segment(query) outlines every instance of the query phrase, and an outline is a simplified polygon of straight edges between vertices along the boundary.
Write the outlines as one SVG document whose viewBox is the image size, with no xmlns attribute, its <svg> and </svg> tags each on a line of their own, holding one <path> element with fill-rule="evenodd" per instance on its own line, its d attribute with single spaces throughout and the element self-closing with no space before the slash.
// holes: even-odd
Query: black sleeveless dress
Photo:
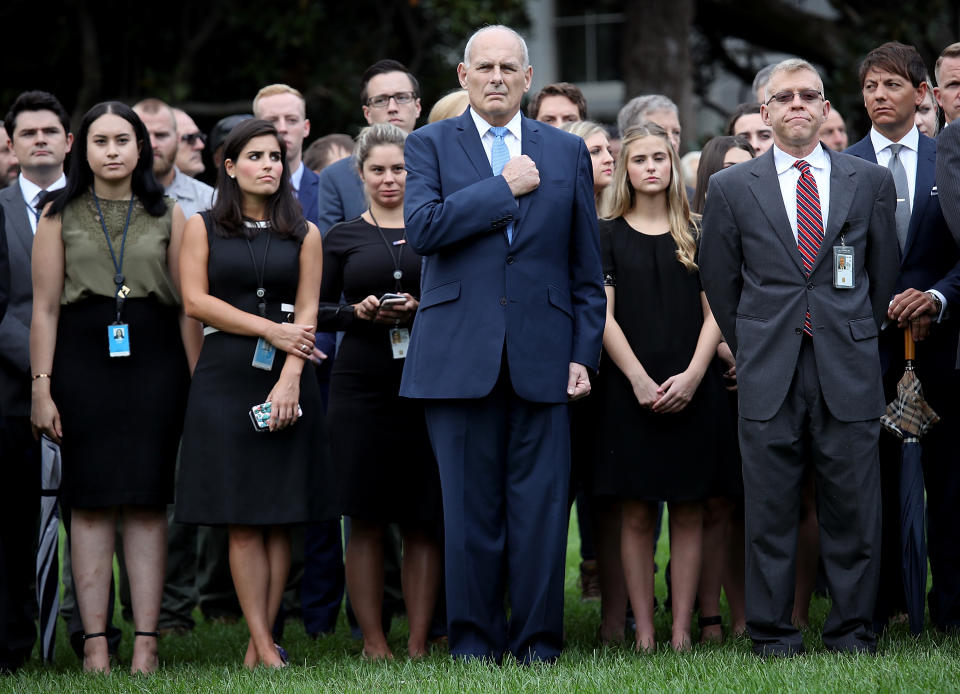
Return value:
<svg viewBox="0 0 960 694">
<path fill-rule="evenodd" d="M 265 525 L 312 522 L 336 517 L 335 488 L 331 475 L 319 388 L 311 364 L 305 365 L 300 382 L 300 404 L 304 415 L 293 425 L 277 432 L 256 432 L 248 414 L 252 406 L 263 403 L 276 383 L 286 356 L 278 349 L 271 372 L 252 367 L 257 338 L 216 331 L 206 336 L 192 382 L 186 411 L 176 501 L 176 519 L 181 522 L 210 525 L 236 524 Z M 244 311 L 258 313 L 257 274 L 245 237 L 224 238 L 213 232 L 210 216 L 204 213 L 209 246 L 208 277 L 210 294 Z M 283 238 L 264 228 L 250 242 L 257 267 L 263 266 L 267 318 L 278 322 L 286 319 L 281 304 L 294 304 L 298 284 L 300 240 Z"/>
</svg>

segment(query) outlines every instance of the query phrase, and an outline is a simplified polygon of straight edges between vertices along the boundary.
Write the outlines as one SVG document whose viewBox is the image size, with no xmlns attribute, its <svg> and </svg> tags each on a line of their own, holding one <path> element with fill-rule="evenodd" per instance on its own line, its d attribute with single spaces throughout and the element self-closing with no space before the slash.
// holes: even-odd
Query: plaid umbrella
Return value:
<svg viewBox="0 0 960 694">
<path fill-rule="evenodd" d="M 45 661 L 52 662 L 54 656 L 56 621 L 59 608 L 59 564 L 58 551 L 59 519 L 58 500 L 61 475 L 61 462 L 59 446 L 45 436 L 41 441 L 41 518 L 36 568 L 37 573 L 36 588 L 39 611 L 40 641 L 41 653 Z"/>
<path fill-rule="evenodd" d="M 903 581 L 906 595 L 911 632 L 918 636 L 923 628 L 927 570 L 927 551 L 924 533 L 924 485 L 921 458 L 922 449 L 919 440 L 940 419 L 923 398 L 921 385 L 914 371 L 915 347 L 909 326 L 905 330 L 905 372 L 897 386 L 897 398 L 887 406 L 886 414 L 880 419 L 886 429 L 903 440 L 900 482 L 901 541 Z"/>
</svg>

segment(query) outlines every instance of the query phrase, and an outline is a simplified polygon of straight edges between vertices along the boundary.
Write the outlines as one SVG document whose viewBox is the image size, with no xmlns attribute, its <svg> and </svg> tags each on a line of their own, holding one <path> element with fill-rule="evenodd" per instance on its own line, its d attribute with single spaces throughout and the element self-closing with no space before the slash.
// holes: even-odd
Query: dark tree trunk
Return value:
<svg viewBox="0 0 960 694">
<path fill-rule="evenodd" d="M 693 0 L 627 0 L 624 4 L 625 24 L 623 28 L 622 65 L 626 100 L 645 94 L 664 94 L 678 105 L 681 125 L 686 133 L 695 133 L 691 96 L 693 91 L 690 43 L 690 35 L 693 17 Z"/>
</svg>

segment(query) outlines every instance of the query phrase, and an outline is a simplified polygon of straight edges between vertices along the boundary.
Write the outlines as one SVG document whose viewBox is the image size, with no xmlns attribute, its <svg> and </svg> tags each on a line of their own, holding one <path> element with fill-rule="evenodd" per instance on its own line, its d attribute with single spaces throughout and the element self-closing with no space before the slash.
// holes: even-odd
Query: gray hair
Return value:
<svg viewBox="0 0 960 694">
<path fill-rule="evenodd" d="M 771 70 L 766 84 L 764 86 L 764 102 L 769 101 L 771 95 L 769 92 L 769 83 L 775 75 L 782 73 L 791 73 L 801 71 L 808 71 L 814 74 L 820 84 L 820 91 L 823 92 L 823 83 L 818 71 L 812 64 L 805 60 L 798 58 L 790 58 L 774 65 Z"/>
<path fill-rule="evenodd" d="M 380 123 L 365 127 L 361 130 L 356 139 L 356 148 L 354 152 L 354 157 L 358 171 L 362 172 L 363 166 L 371 151 L 374 147 L 382 145 L 395 145 L 403 149 L 407 133 L 398 127 L 388 123 Z"/>
<path fill-rule="evenodd" d="M 463 60 L 464 67 L 470 67 L 470 58 L 473 42 L 481 34 L 493 30 L 505 30 L 514 36 L 518 42 L 521 48 L 522 67 L 525 71 L 529 65 L 529 52 L 525 40 L 518 32 L 511 28 L 504 25 L 488 25 L 477 30 L 468 40 L 465 46 Z"/>
<path fill-rule="evenodd" d="M 657 111 L 666 110 L 679 114 L 678 107 L 669 97 L 659 94 L 653 94 L 635 97 L 622 107 L 617 116 L 617 124 L 621 137 L 632 127 L 646 121 L 649 114 Z"/>
<path fill-rule="evenodd" d="M 777 63 L 771 63 L 760 69 L 756 74 L 752 84 L 752 91 L 755 95 L 761 88 L 765 90 L 771 74 Z"/>
</svg>

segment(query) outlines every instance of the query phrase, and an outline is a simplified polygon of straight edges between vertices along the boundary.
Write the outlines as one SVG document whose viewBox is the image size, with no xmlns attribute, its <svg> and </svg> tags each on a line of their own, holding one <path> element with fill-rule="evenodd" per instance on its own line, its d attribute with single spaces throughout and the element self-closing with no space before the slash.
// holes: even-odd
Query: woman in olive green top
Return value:
<svg viewBox="0 0 960 694">
<path fill-rule="evenodd" d="M 77 598 L 84 629 L 84 670 L 108 671 L 110 666 L 105 632 L 116 523 L 121 521 L 134 616 L 135 637 L 131 672 L 150 673 L 158 667 L 156 627 L 160 608 L 166 549 L 166 504 L 173 501 L 173 476 L 191 365 L 195 363 L 202 337 L 197 323 L 185 319 L 180 308 L 177 259 L 184 222 L 183 213 L 153 178 L 151 142 L 142 123 L 129 107 L 114 101 L 95 105 L 84 117 L 74 148 L 67 185 L 47 206 L 39 222 L 33 248 L 34 303 L 31 330 L 31 363 L 33 374 L 32 422 L 36 430 L 61 445 L 63 465 L 61 493 L 71 512 L 72 559 Z"/>
</svg>

